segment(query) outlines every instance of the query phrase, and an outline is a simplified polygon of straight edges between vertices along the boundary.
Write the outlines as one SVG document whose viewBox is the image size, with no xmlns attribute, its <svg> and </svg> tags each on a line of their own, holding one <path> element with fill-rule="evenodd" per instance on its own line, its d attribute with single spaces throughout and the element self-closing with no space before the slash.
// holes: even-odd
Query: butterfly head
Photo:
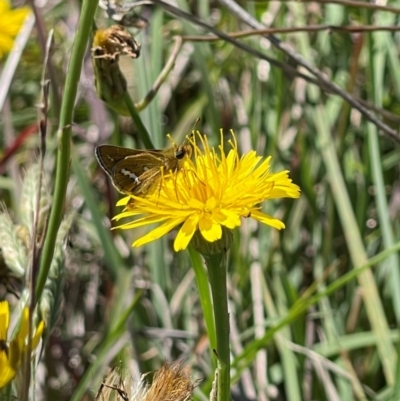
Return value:
<svg viewBox="0 0 400 401">
<path fill-rule="evenodd" d="M 193 131 L 185 140 L 182 145 L 178 146 L 175 145 L 175 151 L 174 155 L 177 160 L 179 161 L 183 160 L 186 156 L 189 158 L 191 158 L 193 151 L 193 146 L 192 141 L 194 136 Z"/>
</svg>

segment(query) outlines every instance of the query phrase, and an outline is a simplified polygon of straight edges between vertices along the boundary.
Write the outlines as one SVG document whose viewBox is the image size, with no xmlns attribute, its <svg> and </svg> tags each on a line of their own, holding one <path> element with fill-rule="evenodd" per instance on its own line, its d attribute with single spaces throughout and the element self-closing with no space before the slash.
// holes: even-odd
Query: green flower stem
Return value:
<svg viewBox="0 0 400 401">
<path fill-rule="evenodd" d="M 147 149 L 153 149 L 155 148 L 152 142 L 152 140 L 149 133 L 143 123 L 134 104 L 128 92 L 125 92 L 124 99 L 125 102 L 130 114 L 136 125 L 136 127 L 142 140 L 144 144 Z"/>
<path fill-rule="evenodd" d="M 206 270 L 205 270 L 203 262 L 199 253 L 190 245 L 188 249 L 192 265 L 195 275 L 201 305 L 205 322 L 211 350 L 211 354 L 215 368 L 217 365 L 217 361 L 215 355 L 212 350 L 217 348 L 217 343 L 213 310 L 213 304 Z"/>
<path fill-rule="evenodd" d="M 226 259 L 225 252 L 216 254 L 204 256 L 207 265 L 213 300 L 214 315 L 217 340 L 217 347 L 216 351 L 218 360 L 218 387 L 217 401 L 230 401 L 230 341 L 229 318 L 228 309 L 227 286 L 227 278 Z"/>
<path fill-rule="evenodd" d="M 83 0 L 81 14 L 73 47 L 65 84 L 65 91 L 63 96 L 60 117 L 58 132 L 58 146 L 54 198 L 50 216 L 47 234 L 45 239 L 41 258 L 39 275 L 36 287 L 36 297 L 35 302 L 37 303 L 43 291 L 53 257 L 57 233 L 62 219 L 64 203 L 69 176 L 71 141 L 71 130 L 73 118 L 74 105 L 83 61 L 86 48 L 92 29 L 92 24 L 97 7 L 98 0 Z"/>
</svg>

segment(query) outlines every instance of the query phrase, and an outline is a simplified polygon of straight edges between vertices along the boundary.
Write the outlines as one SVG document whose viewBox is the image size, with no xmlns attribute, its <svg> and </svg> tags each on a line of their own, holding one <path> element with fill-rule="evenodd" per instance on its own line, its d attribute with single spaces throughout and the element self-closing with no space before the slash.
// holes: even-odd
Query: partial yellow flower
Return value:
<svg viewBox="0 0 400 401">
<path fill-rule="evenodd" d="M 212 242 L 221 239 L 223 226 L 231 230 L 241 225 L 241 218 L 252 218 L 278 229 L 286 227 L 283 222 L 262 212 L 261 203 L 266 200 L 286 197 L 295 198 L 300 197 L 300 188 L 289 179 L 288 171 L 270 173 L 271 156 L 264 159 L 253 151 L 239 157 L 236 139 L 232 131 L 233 140 L 229 141 L 231 148 L 226 155 L 222 139 L 218 152 L 209 146 L 207 138 L 196 133 L 202 144 L 203 152 L 193 140 L 194 154 L 194 162 L 188 158 L 183 159 L 181 169 L 177 172 L 165 172 L 153 191 L 144 197 L 130 195 L 118 201 L 117 206 L 125 206 L 124 211 L 113 218 L 117 220 L 123 218 L 140 216 L 136 220 L 121 225 L 115 228 L 130 229 L 155 223 L 162 224 L 134 242 L 132 246 L 140 246 L 157 239 L 161 237 L 177 226 L 182 225 L 174 242 L 175 252 L 186 248 L 198 229 L 205 241 Z"/>
<path fill-rule="evenodd" d="M 0 302 L 0 388 L 4 387 L 7 383 L 15 377 L 16 371 L 10 366 L 8 358 L 7 332 L 8 331 L 10 315 L 9 317 L 9 307 L 8 302 L 4 301 L 5 302 Z"/>
<path fill-rule="evenodd" d="M 8 0 L 0 0 L 0 16 L 1 20 L 0 39 L 0 59 L 2 59 L 4 55 L 10 52 L 13 47 L 14 43 L 14 39 L 17 35 L 29 11 L 29 7 L 24 7 L 12 10 L 10 8 L 10 4 Z"/>
<path fill-rule="evenodd" d="M 7 301 L 0 302 L 0 389 L 6 385 L 14 378 L 23 358 L 27 357 L 28 345 L 29 323 L 29 308 L 24 308 L 20 327 L 18 332 L 14 339 L 8 344 L 7 341 L 7 333 L 9 325 L 10 316 L 9 309 L 9 305 Z M 32 352 L 37 347 L 43 332 L 45 326 L 43 321 L 41 321 L 36 328 L 36 330 L 32 338 Z"/>
</svg>

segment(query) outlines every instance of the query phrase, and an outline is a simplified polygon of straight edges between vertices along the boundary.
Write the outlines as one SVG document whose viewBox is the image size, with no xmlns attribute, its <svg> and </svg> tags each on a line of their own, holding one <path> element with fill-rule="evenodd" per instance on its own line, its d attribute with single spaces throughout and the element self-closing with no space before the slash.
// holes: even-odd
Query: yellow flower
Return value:
<svg viewBox="0 0 400 401">
<path fill-rule="evenodd" d="M 0 15 L 1 19 L 0 40 L 0 59 L 13 48 L 14 40 L 18 33 L 29 11 L 29 8 L 25 7 L 13 10 L 10 9 L 10 5 L 8 0 L 0 0 Z"/>
<path fill-rule="evenodd" d="M 7 333 L 9 325 L 10 316 L 9 309 L 9 305 L 7 301 L 0 302 L 0 388 L 4 387 L 7 384 L 14 378 L 23 358 L 27 356 L 29 325 L 29 308 L 24 308 L 20 327 L 18 332 L 14 339 L 7 345 Z M 36 348 L 42 335 L 44 328 L 44 323 L 42 320 L 37 327 L 34 335 L 32 338 L 32 351 Z"/>
<path fill-rule="evenodd" d="M 162 174 L 159 184 L 154 186 L 154 190 L 143 198 L 131 195 L 118 201 L 117 206 L 125 205 L 124 211 L 116 216 L 116 220 L 127 217 L 140 216 L 136 220 L 121 225 L 115 228 L 129 229 L 156 223 L 162 223 L 161 225 L 134 242 L 132 246 L 140 246 L 161 237 L 177 226 L 182 224 L 174 243 L 175 252 L 186 248 L 198 229 L 205 241 L 213 242 L 222 238 L 222 226 L 231 229 L 241 225 L 241 218 L 251 217 L 263 223 L 279 229 L 286 227 L 283 222 L 262 212 L 261 203 L 266 200 L 286 197 L 299 198 L 301 189 L 288 178 L 288 170 L 270 174 L 270 157 L 264 159 L 253 151 L 239 157 L 236 139 L 232 131 L 233 140 L 229 141 L 231 148 L 226 156 L 222 140 L 218 152 L 209 146 L 207 138 L 197 134 L 202 144 L 203 151 L 193 142 L 195 161 L 185 158 L 179 171 Z"/>
</svg>

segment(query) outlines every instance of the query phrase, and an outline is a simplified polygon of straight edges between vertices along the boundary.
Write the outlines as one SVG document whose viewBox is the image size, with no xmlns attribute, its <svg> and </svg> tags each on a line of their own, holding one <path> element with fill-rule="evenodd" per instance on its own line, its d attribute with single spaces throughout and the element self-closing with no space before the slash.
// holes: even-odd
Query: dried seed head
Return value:
<svg viewBox="0 0 400 401">
<path fill-rule="evenodd" d="M 190 376 L 188 369 L 182 369 L 181 363 L 177 362 L 166 363 L 158 370 L 154 374 L 152 384 L 146 384 L 145 379 L 148 374 L 144 374 L 138 382 L 133 383 L 129 376 L 124 378 L 120 368 L 113 368 L 105 377 L 94 400 L 96 401 L 187 401 L 191 400 L 195 385 L 191 383 Z"/>
<path fill-rule="evenodd" d="M 179 363 L 165 363 L 155 374 L 151 385 L 146 393 L 143 401 L 187 401 L 191 399 L 194 387 L 194 386 L 191 382 L 189 373 L 187 369 L 182 369 L 182 365 Z"/>
</svg>

